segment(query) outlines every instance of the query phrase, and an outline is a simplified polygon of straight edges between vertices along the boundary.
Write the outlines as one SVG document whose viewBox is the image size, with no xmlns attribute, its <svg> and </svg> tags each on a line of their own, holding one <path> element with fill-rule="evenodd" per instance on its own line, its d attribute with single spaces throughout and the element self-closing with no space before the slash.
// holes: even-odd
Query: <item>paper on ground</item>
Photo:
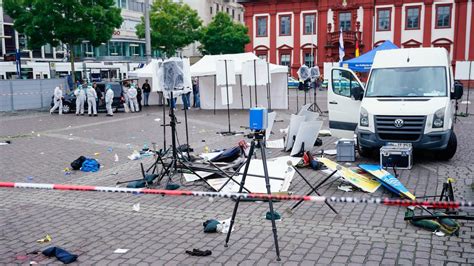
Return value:
<svg viewBox="0 0 474 266">
<path fill-rule="evenodd" d="M 119 249 L 121 248 L 117 249 L 114 251 L 114 253 L 119 254 L 123 254 L 129 251 L 127 250 L 129 249 Z"/>
<path fill-rule="evenodd" d="M 282 139 L 277 139 L 279 140 L 267 141 L 266 142 L 266 148 L 279 149 L 283 149 L 284 147 L 284 140 Z"/>
<path fill-rule="evenodd" d="M 211 160 L 213 159 L 222 153 L 222 151 L 220 152 L 216 152 L 206 153 L 202 153 L 198 156 L 205 160 Z"/>
<path fill-rule="evenodd" d="M 320 130 L 319 135 L 320 136 L 330 136 L 332 135 L 330 131 L 331 130 L 324 129 L 322 130 Z"/>
<path fill-rule="evenodd" d="M 301 159 L 288 156 L 284 156 L 282 157 L 267 159 L 268 173 L 270 177 L 282 178 L 283 180 L 270 179 L 271 193 L 279 192 L 287 192 L 295 173 L 294 169 L 288 166 L 287 162 L 290 160 L 295 166 Z M 267 193 L 265 181 L 264 177 L 247 176 L 245 187 L 253 193 Z M 264 174 L 262 160 L 258 159 L 252 159 L 248 171 L 249 174 L 259 175 L 263 176 Z M 242 174 L 237 176 L 234 176 L 234 180 L 239 183 L 230 180 L 227 184 L 220 192 L 238 192 L 242 178 Z M 218 179 L 214 179 L 208 180 L 209 184 L 216 190 L 220 190 L 222 186 L 229 178 L 220 178 Z M 243 166 L 239 173 L 243 173 L 244 169 Z"/>
<path fill-rule="evenodd" d="M 196 175 L 194 174 L 193 173 L 189 174 L 187 173 L 182 174 L 187 182 L 191 182 L 196 181 L 201 179 Z M 196 174 L 197 174 L 201 177 L 204 178 L 212 175 L 213 173 L 206 172 L 202 171 L 196 171 Z"/>
</svg>

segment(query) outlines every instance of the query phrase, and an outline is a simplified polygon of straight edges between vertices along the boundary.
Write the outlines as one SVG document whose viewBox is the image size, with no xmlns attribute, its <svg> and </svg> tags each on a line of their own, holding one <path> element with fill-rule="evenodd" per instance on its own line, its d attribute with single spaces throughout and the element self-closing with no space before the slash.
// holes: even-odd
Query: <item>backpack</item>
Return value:
<svg viewBox="0 0 474 266">
<path fill-rule="evenodd" d="M 82 166 L 83 162 L 87 159 L 85 158 L 87 157 L 81 156 L 75 160 L 72 163 L 71 161 L 71 166 L 73 170 L 79 170 Z"/>
<path fill-rule="evenodd" d="M 89 158 L 85 158 L 87 159 L 83 162 L 81 169 L 81 171 L 86 172 L 95 172 L 99 171 L 100 167 L 100 165 L 97 161 L 97 160 Z"/>
</svg>

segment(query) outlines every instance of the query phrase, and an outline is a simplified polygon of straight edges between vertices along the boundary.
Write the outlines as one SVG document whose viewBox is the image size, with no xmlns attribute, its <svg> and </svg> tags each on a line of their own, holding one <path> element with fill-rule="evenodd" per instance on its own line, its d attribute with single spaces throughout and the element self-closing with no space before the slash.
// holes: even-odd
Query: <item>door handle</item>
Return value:
<svg viewBox="0 0 474 266">
<path fill-rule="evenodd" d="M 330 101 L 329 104 L 339 104 L 335 101 Z"/>
</svg>

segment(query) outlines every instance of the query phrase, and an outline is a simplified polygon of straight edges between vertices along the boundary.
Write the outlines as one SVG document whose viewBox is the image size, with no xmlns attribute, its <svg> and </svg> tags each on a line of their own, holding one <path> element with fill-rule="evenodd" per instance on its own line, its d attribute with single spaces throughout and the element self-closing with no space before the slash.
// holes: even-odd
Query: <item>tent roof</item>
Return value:
<svg viewBox="0 0 474 266">
<path fill-rule="evenodd" d="M 218 60 L 223 60 L 225 59 L 230 60 L 234 60 L 235 66 L 235 71 L 237 75 L 242 74 L 242 64 L 246 61 L 258 59 L 259 58 L 252 53 L 242 53 L 238 54 L 212 55 L 207 55 L 191 66 L 191 76 L 211 76 L 216 74 L 216 64 Z M 270 73 L 287 73 L 289 69 L 285 66 L 270 64 Z"/>
<path fill-rule="evenodd" d="M 162 60 L 152 59 L 150 63 L 141 68 L 131 71 L 128 73 L 128 77 L 133 78 L 131 77 L 146 78 L 153 78 L 157 71 L 159 63 L 159 61 L 161 61 Z"/>
<path fill-rule="evenodd" d="M 388 50 L 392 49 L 396 49 L 400 48 L 398 47 L 390 41 L 389 42 L 388 40 L 383 43 L 377 47 L 368 52 L 363 54 L 358 57 L 348 60 L 341 62 L 340 65 L 351 69 L 358 72 L 369 72 L 372 66 L 373 61 L 377 51 Z"/>
</svg>

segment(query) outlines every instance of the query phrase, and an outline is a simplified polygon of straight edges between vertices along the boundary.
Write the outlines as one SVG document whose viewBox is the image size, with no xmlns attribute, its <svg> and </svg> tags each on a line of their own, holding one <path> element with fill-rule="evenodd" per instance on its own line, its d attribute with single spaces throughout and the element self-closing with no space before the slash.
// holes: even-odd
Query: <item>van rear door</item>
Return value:
<svg viewBox="0 0 474 266">
<path fill-rule="evenodd" d="M 351 69 L 335 67 L 331 71 L 331 75 L 328 83 L 328 101 L 329 125 L 332 135 L 341 138 L 353 138 L 354 132 L 358 124 L 361 101 L 354 99 L 353 92 L 358 89 L 363 89 L 363 85 Z"/>
</svg>

